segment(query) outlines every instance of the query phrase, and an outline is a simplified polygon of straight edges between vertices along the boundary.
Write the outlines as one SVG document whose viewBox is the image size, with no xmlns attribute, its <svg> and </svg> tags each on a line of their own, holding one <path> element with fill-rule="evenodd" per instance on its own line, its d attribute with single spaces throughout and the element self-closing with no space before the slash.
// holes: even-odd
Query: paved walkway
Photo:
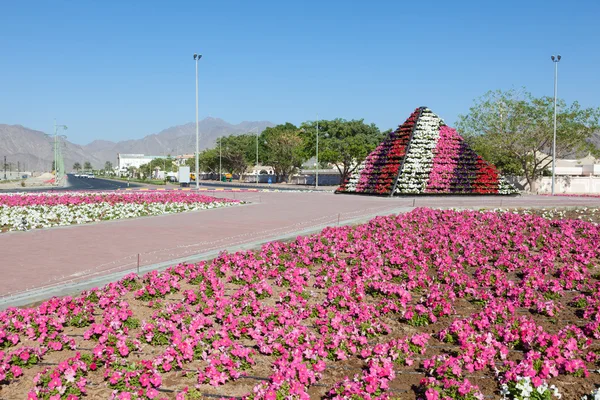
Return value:
<svg viewBox="0 0 600 400">
<path fill-rule="evenodd" d="M 223 250 L 233 251 L 257 246 L 267 241 L 290 238 L 319 230 L 326 226 L 365 221 L 375 216 L 407 211 L 415 207 L 466 207 L 470 208 L 544 206 L 600 206 L 600 198 L 525 196 L 513 198 L 499 197 L 442 197 L 392 198 L 340 195 L 330 193 L 272 192 L 214 192 L 214 196 L 242 199 L 253 204 L 188 213 L 38 230 L 0 234 L 0 309 L 10 305 L 25 304 L 53 295 L 67 293 L 116 279 L 128 272 L 136 271 L 139 257 L 140 272 L 167 266 L 177 262 L 211 258 Z"/>
</svg>

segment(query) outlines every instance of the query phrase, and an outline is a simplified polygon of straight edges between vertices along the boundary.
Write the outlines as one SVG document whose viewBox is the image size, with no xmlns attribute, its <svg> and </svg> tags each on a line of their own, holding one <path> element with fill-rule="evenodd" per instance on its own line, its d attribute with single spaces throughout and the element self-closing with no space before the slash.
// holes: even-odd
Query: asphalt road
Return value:
<svg viewBox="0 0 600 400">
<path fill-rule="evenodd" d="M 97 178 L 92 179 L 86 178 L 77 178 L 72 174 L 67 174 L 67 185 L 64 187 L 47 187 L 33 188 L 5 189 L 0 189 L 0 193 L 31 192 L 63 191 L 74 191 L 83 190 L 87 191 L 92 190 L 111 190 L 131 188 L 139 188 L 144 186 L 133 182 L 128 187 L 127 182 Z"/>
<path fill-rule="evenodd" d="M 67 186 L 62 190 L 111 190 L 142 187 L 144 186 L 136 183 L 130 183 L 128 187 L 128 182 L 98 178 L 78 178 L 71 174 L 67 174 Z"/>
</svg>

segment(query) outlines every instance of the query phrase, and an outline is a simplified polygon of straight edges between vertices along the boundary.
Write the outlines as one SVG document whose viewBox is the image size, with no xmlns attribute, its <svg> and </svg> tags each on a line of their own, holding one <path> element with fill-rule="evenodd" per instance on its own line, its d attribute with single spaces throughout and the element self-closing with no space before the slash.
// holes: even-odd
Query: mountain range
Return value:
<svg viewBox="0 0 600 400">
<path fill-rule="evenodd" d="M 82 165 L 87 161 L 91 162 L 94 168 L 102 168 L 107 160 L 116 165 L 117 153 L 128 153 L 152 155 L 166 155 L 189 154 L 194 152 L 196 126 L 194 122 L 168 128 L 158 133 L 148 135 L 140 139 L 127 140 L 116 142 L 104 140 L 95 140 L 86 145 L 78 145 L 63 139 L 61 143 L 66 170 L 70 171 L 73 163 L 78 162 Z M 53 159 L 53 136 L 18 125 L 12 125 L 0 124 L 0 157 L 7 156 L 6 161 L 11 164 L 9 168 L 15 171 L 18 165 L 20 170 L 35 171 L 46 171 L 51 168 Z M 231 124 L 219 118 L 209 117 L 199 121 L 199 145 L 200 151 L 214 146 L 218 137 L 232 135 L 261 132 L 267 127 L 275 126 L 270 121 L 244 121 L 238 124 Z"/>
</svg>

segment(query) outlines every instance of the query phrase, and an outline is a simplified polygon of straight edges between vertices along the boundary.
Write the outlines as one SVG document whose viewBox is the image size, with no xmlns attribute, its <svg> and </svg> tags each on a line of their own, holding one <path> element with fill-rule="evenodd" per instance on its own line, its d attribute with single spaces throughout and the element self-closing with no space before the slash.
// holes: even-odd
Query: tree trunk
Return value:
<svg viewBox="0 0 600 400">
<path fill-rule="evenodd" d="M 537 186 L 536 181 L 533 177 L 529 176 L 526 176 L 527 183 L 529 188 L 529 191 L 532 193 L 536 193 L 537 189 Z"/>
</svg>

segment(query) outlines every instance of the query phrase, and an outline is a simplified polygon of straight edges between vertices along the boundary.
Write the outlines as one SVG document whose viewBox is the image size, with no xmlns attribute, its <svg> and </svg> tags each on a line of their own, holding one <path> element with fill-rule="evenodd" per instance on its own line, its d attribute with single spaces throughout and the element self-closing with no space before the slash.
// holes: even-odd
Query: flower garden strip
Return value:
<svg viewBox="0 0 600 400">
<path fill-rule="evenodd" d="M 393 132 L 373 151 L 366 158 L 338 189 L 338 193 L 393 195 L 418 194 L 514 194 L 518 191 L 501 177 L 495 167 L 478 156 L 455 130 L 445 125 L 443 121 L 426 107 L 420 107 L 415 110 L 406 121 Z"/>
<path fill-rule="evenodd" d="M 195 399 L 216 396 L 255 399 L 471 399 L 495 398 L 518 399 L 592 399 L 600 376 L 600 312 L 600 226 L 576 219 L 557 220 L 521 213 L 416 209 L 412 213 L 377 218 L 361 226 L 332 228 L 288 243 L 271 242 L 256 252 L 223 253 L 213 261 L 174 266 L 161 273 L 154 271 L 138 278 L 135 274 L 99 289 L 92 289 L 75 298 L 53 298 L 34 308 L 10 309 L 0 313 L 0 398 L 59 399 L 96 398 L 135 399 Z"/>
<path fill-rule="evenodd" d="M 241 201 L 226 199 L 216 198 L 195 193 L 183 192 L 137 192 L 133 193 L 111 192 L 96 193 L 84 192 L 51 194 L 18 194 L 0 195 L 0 232 L 19 230 L 25 230 L 86 223 L 97 221 L 111 220 L 185 212 L 237 205 Z"/>
</svg>

